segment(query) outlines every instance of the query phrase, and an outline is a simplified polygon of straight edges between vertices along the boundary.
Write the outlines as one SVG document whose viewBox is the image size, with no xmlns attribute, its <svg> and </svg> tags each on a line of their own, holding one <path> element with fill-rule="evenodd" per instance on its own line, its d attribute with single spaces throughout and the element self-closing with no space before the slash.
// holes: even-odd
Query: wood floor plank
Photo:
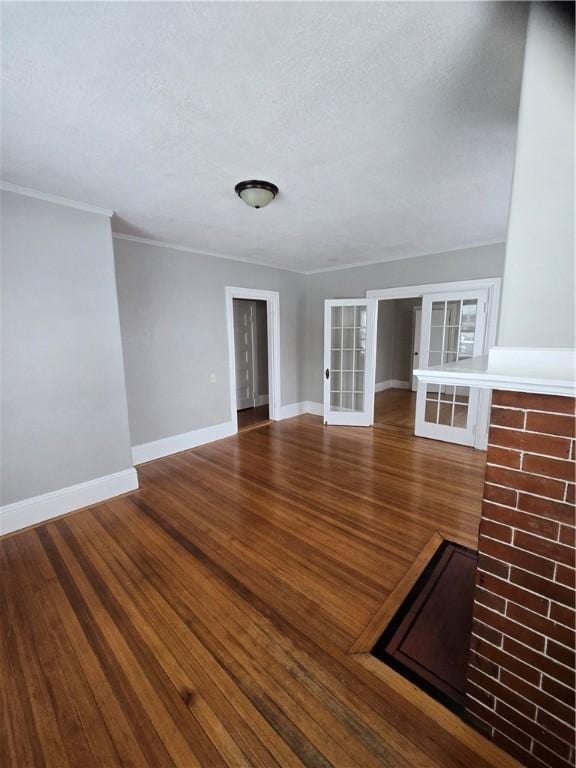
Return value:
<svg viewBox="0 0 576 768">
<path fill-rule="evenodd" d="M 371 621 L 406 574 L 434 532 L 472 546 L 476 544 L 485 458 L 480 452 L 413 437 L 409 429 L 411 398 L 378 393 L 382 423 L 374 429 L 325 427 L 317 417 L 306 416 L 246 431 L 236 436 L 139 467 L 140 491 L 0 540 L 1 663 L 4 679 L 1 691 L 0 762 L 9 768 L 88 768 L 93 765 L 161 768 L 165 766 L 215 768 L 379 768 L 487 768 L 515 763 L 432 701 L 364 657 L 347 653 L 355 639 L 369 631 Z"/>
</svg>

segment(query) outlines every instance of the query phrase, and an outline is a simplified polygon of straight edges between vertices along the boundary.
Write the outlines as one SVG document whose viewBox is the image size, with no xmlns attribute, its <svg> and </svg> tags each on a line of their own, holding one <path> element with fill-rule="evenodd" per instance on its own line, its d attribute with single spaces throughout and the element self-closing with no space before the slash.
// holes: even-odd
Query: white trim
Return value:
<svg viewBox="0 0 576 768">
<path fill-rule="evenodd" d="M 271 269 L 292 272 L 298 274 L 304 274 L 301 271 L 284 266 L 276 265 L 269 263 L 248 258 L 240 257 L 209 250 L 203 250 L 183 245 L 121 233 L 113 232 L 112 235 L 114 239 L 137 243 L 162 248 L 179 251 L 196 255 L 229 260 L 236 262 L 246 263 Z"/>
<path fill-rule="evenodd" d="M 281 419 L 287 419 L 306 414 L 310 414 L 319 416 L 323 416 L 323 403 L 311 401 L 302 401 L 300 402 L 282 406 L 281 411 Z"/>
<path fill-rule="evenodd" d="M 406 381 L 400 380 L 390 379 L 381 382 L 377 382 L 375 386 L 375 391 L 378 392 L 384 391 L 390 389 L 411 389 L 411 383 Z"/>
<path fill-rule="evenodd" d="M 136 465 L 194 448 L 205 444 L 231 436 L 237 432 L 237 425 L 231 421 L 220 424 L 206 427 L 164 438 L 132 447 L 133 463 Z"/>
<path fill-rule="evenodd" d="M 477 387 L 484 391 L 494 389 L 531 393 L 570 396 L 576 396 L 576 385 L 573 364 L 576 354 L 575 350 L 492 348 L 487 356 L 474 358 L 449 365 L 438 366 L 427 369 L 419 369 L 414 372 L 421 381 Z"/>
<path fill-rule="evenodd" d="M 120 472 L 104 476 L 78 484 L 9 504 L 0 508 L 0 534 L 6 534 L 85 507 L 108 500 L 113 497 L 138 489 L 138 477 L 135 469 L 131 468 Z"/>
<path fill-rule="evenodd" d="M 21 186 L 0 180 L 0 189 L 6 191 L 60 205 L 77 209 L 96 214 L 103 215 L 110 218 L 114 215 L 114 210 L 100 207 L 91 204 L 62 197 L 30 188 Z"/>
<path fill-rule="evenodd" d="M 475 290 L 484 288 L 491 289 L 499 288 L 501 284 L 501 277 L 490 277 L 468 280 L 452 281 L 404 286 L 379 289 L 367 290 L 365 295 L 369 298 L 375 298 L 379 300 L 411 298 L 423 297 L 426 294 L 435 293 L 459 291 Z"/>
<path fill-rule="evenodd" d="M 237 429 L 236 372 L 235 358 L 234 337 L 233 301 L 235 298 L 242 299 L 265 300 L 267 305 L 268 366 L 269 419 L 278 420 L 282 418 L 280 411 L 281 405 L 281 373 L 280 350 L 280 297 L 278 291 L 273 291 L 238 287 L 226 286 L 225 291 L 228 350 L 229 383 L 231 418 L 235 433 Z"/>
<path fill-rule="evenodd" d="M 351 269 L 385 263 L 389 263 L 414 258 L 439 255 L 478 248 L 488 247 L 495 245 L 505 245 L 505 241 L 501 239 L 483 241 L 471 244 L 448 248 L 441 250 L 415 252 L 403 255 L 394 255 L 389 258 L 382 257 L 378 259 L 338 265 L 334 265 L 312 270 L 304 271 L 303 274 L 308 275 Z"/>
</svg>

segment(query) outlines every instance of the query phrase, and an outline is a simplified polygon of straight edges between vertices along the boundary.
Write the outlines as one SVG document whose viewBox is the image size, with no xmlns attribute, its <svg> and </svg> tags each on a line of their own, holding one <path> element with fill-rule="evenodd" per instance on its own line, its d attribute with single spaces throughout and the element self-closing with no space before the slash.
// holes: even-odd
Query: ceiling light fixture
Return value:
<svg viewBox="0 0 576 768">
<path fill-rule="evenodd" d="M 261 208 L 266 206 L 275 198 L 278 193 L 278 187 L 274 184 L 266 181 L 256 180 L 249 180 L 240 182 L 235 186 L 235 190 L 239 197 L 248 205 L 254 208 Z"/>
</svg>

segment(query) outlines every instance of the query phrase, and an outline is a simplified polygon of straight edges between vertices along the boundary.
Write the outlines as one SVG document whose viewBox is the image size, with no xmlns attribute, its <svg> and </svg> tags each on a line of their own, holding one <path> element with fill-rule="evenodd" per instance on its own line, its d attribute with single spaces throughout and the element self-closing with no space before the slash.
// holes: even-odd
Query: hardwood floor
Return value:
<svg viewBox="0 0 576 768">
<path fill-rule="evenodd" d="M 403 432 L 413 435 L 414 429 L 416 402 L 416 393 L 410 390 L 398 389 L 390 389 L 376 393 L 375 398 L 374 420 L 377 426 L 385 426 L 390 428 L 394 428 Z"/>
<path fill-rule="evenodd" d="M 138 467 L 141 491 L 0 540 L 2 684 L 0 692 L 0 762 L 4 768 L 150 766 L 225 766 L 373 768 L 414 766 L 475 768 L 515 765 L 513 760 L 387 668 L 360 663 L 348 651 L 435 531 L 474 547 L 476 542 L 485 454 L 398 433 L 398 429 L 325 428 L 318 417 L 304 416 L 241 433 L 234 437 Z"/>
<path fill-rule="evenodd" d="M 241 430 L 253 427 L 268 421 L 269 419 L 269 409 L 268 405 L 265 405 L 257 407 L 244 409 L 237 412 L 238 429 Z"/>
</svg>

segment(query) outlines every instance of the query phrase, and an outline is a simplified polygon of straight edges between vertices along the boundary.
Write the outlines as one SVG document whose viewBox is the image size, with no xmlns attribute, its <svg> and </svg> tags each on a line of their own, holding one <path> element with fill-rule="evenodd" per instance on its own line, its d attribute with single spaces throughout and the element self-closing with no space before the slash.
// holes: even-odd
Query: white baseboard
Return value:
<svg viewBox="0 0 576 768">
<path fill-rule="evenodd" d="M 303 401 L 287 405 L 281 407 L 280 416 L 280 420 L 291 418 L 308 413 L 316 415 L 323 415 L 323 404 L 310 401 Z"/>
<path fill-rule="evenodd" d="M 269 404 L 269 398 L 268 394 L 264 394 L 266 395 L 262 395 L 256 396 L 255 401 L 255 407 L 258 407 Z"/>
<path fill-rule="evenodd" d="M 309 401 L 304 402 L 305 413 L 313 414 L 314 415 L 323 416 L 324 412 L 324 408 L 323 403 L 319 402 Z"/>
<path fill-rule="evenodd" d="M 6 505 L 0 508 L 0 534 L 6 534 L 44 521 L 90 505 L 105 501 L 115 496 L 135 490 L 139 487 L 137 473 L 134 467 L 120 472 L 100 477 L 95 479 Z"/>
<path fill-rule="evenodd" d="M 236 428 L 232 420 L 224 423 L 203 428 L 138 445 L 132 447 L 133 464 L 137 465 L 149 461 L 194 448 L 204 444 L 228 437 L 236 433 Z"/>
<path fill-rule="evenodd" d="M 408 381 L 390 379 L 382 382 L 377 382 L 375 386 L 375 391 L 378 392 L 393 388 L 396 389 L 411 389 L 411 383 Z"/>
</svg>

